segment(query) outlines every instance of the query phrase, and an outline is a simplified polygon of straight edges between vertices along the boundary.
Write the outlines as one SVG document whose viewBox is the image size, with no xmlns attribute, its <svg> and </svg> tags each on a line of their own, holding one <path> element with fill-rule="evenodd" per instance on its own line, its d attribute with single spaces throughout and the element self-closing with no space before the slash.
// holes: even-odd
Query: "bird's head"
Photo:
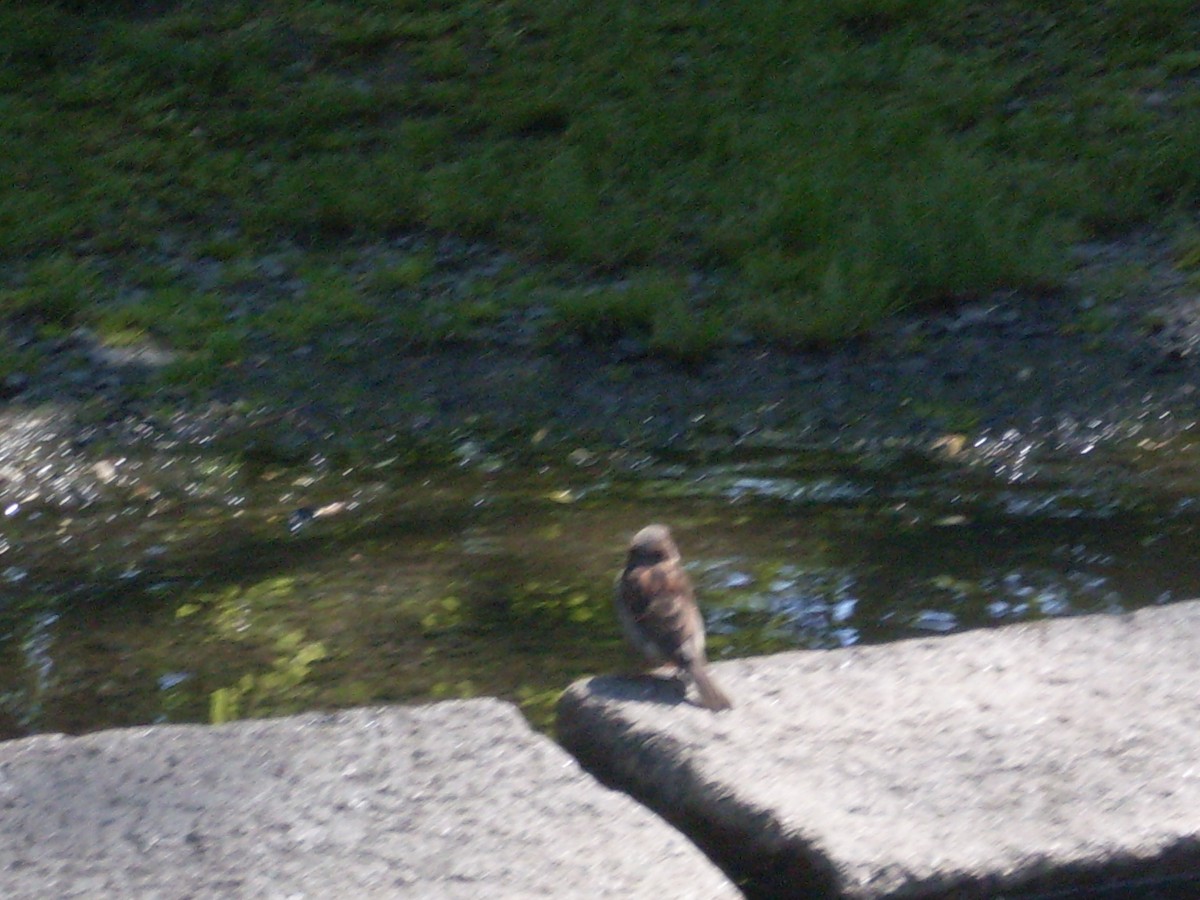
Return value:
<svg viewBox="0 0 1200 900">
<path fill-rule="evenodd" d="M 628 555 L 628 566 L 652 565 L 669 560 L 677 560 L 681 557 L 667 525 L 653 524 L 645 527 L 635 534 L 630 543 Z"/>
</svg>

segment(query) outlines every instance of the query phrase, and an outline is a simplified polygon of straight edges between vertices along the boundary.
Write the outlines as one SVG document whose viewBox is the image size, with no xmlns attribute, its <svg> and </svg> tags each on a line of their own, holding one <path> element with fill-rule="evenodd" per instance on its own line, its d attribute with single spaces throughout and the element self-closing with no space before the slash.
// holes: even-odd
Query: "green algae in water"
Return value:
<svg viewBox="0 0 1200 900">
<path fill-rule="evenodd" d="M 630 533 L 653 519 L 673 525 L 708 619 L 711 655 L 715 660 L 792 649 L 820 649 L 1058 615 L 1126 609 L 1200 593 L 1191 562 L 1200 507 L 1185 491 L 1158 500 L 1136 491 L 1085 491 L 991 480 L 956 469 L 772 452 L 740 461 L 613 470 L 603 464 L 525 469 L 503 462 L 401 469 L 385 478 L 326 477 L 280 467 L 245 473 L 223 465 L 185 490 L 164 486 L 150 500 L 63 512 L 22 508 L 6 518 L 0 576 L 0 726 L 7 735 L 164 721 L 216 721 L 364 704 L 415 703 L 486 694 L 511 699 L 540 728 L 551 729 L 557 696 L 575 677 L 630 669 L 632 662 L 610 610 L 611 589 Z M 319 512 L 294 531 L 288 522 L 301 506 Z"/>
</svg>

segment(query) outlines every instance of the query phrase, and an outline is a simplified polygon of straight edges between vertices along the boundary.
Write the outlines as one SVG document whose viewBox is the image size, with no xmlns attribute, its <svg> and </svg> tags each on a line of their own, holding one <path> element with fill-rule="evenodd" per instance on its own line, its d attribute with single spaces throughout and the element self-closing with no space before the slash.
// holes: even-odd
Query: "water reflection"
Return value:
<svg viewBox="0 0 1200 900">
<path fill-rule="evenodd" d="M 627 536 L 651 519 L 672 524 L 702 597 L 714 659 L 796 648 L 830 648 L 1044 617 L 1126 609 L 1198 593 L 1192 562 L 1200 504 L 1178 493 L 1155 498 L 1117 483 L 1015 483 L 975 471 L 811 454 L 724 461 L 694 467 L 645 461 L 521 469 L 474 448 L 440 469 L 369 477 L 266 471 L 249 478 L 215 465 L 199 480 L 174 472 L 175 485 L 139 485 L 124 504 L 70 510 L 18 508 L 3 521 L 4 563 L 0 588 L 0 729 L 9 735 L 40 730 L 74 731 L 152 721 L 199 721 L 379 702 L 409 702 L 491 693 L 519 701 L 535 721 L 545 725 L 557 691 L 576 676 L 630 665 L 608 604 Z"/>
</svg>

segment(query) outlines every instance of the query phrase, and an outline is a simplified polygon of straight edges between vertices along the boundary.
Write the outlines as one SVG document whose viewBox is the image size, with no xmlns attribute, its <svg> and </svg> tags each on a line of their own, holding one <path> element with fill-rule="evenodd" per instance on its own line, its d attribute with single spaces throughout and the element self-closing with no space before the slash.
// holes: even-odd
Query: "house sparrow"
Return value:
<svg viewBox="0 0 1200 900">
<path fill-rule="evenodd" d="M 726 694 L 712 680 L 706 668 L 704 623 L 694 597 L 692 584 L 681 563 L 681 557 L 668 528 L 662 525 L 649 525 L 638 532 L 631 541 L 625 567 L 616 582 L 615 608 L 624 633 L 634 647 L 654 664 L 672 663 L 695 683 L 703 706 L 713 710 L 729 709 L 732 705 Z"/>
</svg>

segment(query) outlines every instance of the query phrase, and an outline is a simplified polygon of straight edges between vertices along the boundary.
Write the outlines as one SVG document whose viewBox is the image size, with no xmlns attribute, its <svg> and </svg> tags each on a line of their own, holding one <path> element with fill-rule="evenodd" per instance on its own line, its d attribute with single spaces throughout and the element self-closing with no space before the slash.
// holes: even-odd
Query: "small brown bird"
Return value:
<svg viewBox="0 0 1200 900">
<path fill-rule="evenodd" d="M 653 524 L 642 529 L 632 538 L 625 567 L 616 583 L 615 608 L 624 633 L 631 644 L 654 664 L 672 663 L 696 684 L 702 704 L 712 710 L 730 709 L 732 705 L 729 699 L 710 677 L 706 667 L 704 623 L 695 599 L 692 584 L 681 563 L 681 556 L 669 529 L 663 525 Z"/>
</svg>

